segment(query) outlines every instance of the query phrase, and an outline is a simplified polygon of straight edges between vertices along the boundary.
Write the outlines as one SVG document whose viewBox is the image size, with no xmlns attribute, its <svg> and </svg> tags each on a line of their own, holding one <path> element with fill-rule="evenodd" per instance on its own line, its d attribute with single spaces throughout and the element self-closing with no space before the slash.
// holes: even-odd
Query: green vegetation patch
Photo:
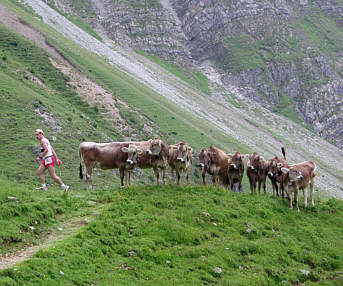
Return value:
<svg viewBox="0 0 343 286">
<path fill-rule="evenodd" d="M 157 0 L 128 0 L 124 1 L 120 0 L 113 0 L 111 1 L 116 3 L 120 2 L 123 3 L 126 5 L 131 7 L 135 9 L 145 9 L 158 8 L 162 7 L 159 1 Z"/>
<path fill-rule="evenodd" d="M 302 120 L 300 119 L 298 114 L 296 111 L 296 104 L 293 98 L 290 97 L 282 94 L 279 94 L 279 101 L 274 110 L 276 112 L 286 117 L 299 124 L 302 124 Z"/>
<path fill-rule="evenodd" d="M 4 27 L 0 24 L 0 144 L 4 147 L 0 149 L 0 173 L 14 180 L 29 183 L 38 182 L 36 171 L 38 165 L 34 162 L 39 144 L 33 135 L 35 129 L 42 128 L 54 147 L 63 163 L 62 167 L 57 167 L 57 172 L 67 184 L 79 185 L 78 172 L 79 157 L 77 152 L 80 141 L 95 141 L 108 136 L 118 140 L 121 138 L 94 106 L 89 105 L 80 98 L 74 89 L 67 84 L 69 79 L 52 65 L 47 54 L 40 48 Z M 107 175 L 101 173 L 101 181 L 110 186 L 116 180 L 111 174 L 111 180 L 106 179 Z"/>
<path fill-rule="evenodd" d="M 62 191 L 47 192 L 37 191 L 32 187 L 12 183 L 0 176 L 0 202 L 1 206 L 0 211 L 0 254 L 10 253 L 15 248 L 26 246 L 37 242 L 37 238 L 50 226 L 63 216 L 67 216 L 85 206 L 86 201 L 79 198 L 67 196 L 66 194 L 62 195 Z"/>
<path fill-rule="evenodd" d="M 306 36 L 308 40 L 317 49 L 322 53 L 330 56 L 331 58 L 336 59 L 342 51 L 343 41 L 343 33 L 342 29 L 338 26 L 334 19 L 326 16 L 322 12 L 317 9 L 313 8 L 311 12 L 304 16 L 304 20 L 297 25 Z"/>
<path fill-rule="evenodd" d="M 171 64 L 170 64 L 156 56 L 154 56 L 140 50 L 136 50 L 136 52 L 144 56 L 152 61 L 156 63 L 168 71 L 189 84 L 194 87 L 199 89 L 206 94 L 210 96 L 211 92 L 209 85 L 209 81 L 206 75 L 205 75 L 199 71 L 185 72 L 181 67 Z"/>
<path fill-rule="evenodd" d="M 312 286 L 319 282 L 325 285 L 339 285 L 342 271 L 343 225 L 343 203 L 335 198 L 298 213 L 288 209 L 286 200 L 273 197 L 232 193 L 222 189 L 188 186 L 189 187 L 161 186 L 159 187 L 139 187 L 117 190 L 112 197 L 113 203 L 94 221 L 73 237 L 60 243 L 53 248 L 39 251 L 33 258 L 18 267 L 0 272 L 0 282 L 4 285 L 47 285 L 52 283 L 62 285 L 199 285 L 209 284 L 233 285 L 298 285 L 302 282 Z"/>
<path fill-rule="evenodd" d="M 227 53 L 221 61 L 220 66 L 228 72 L 237 73 L 244 70 L 251 69 L 260 68 L 265 69 L 265 65 L 263 61 L 258 52 L 258 42 L 250 41 L 248 37 L 244 36 L 237 36 L 228 38 L 224 41 L 224 45 L 227 50 Z"/>
</svg>

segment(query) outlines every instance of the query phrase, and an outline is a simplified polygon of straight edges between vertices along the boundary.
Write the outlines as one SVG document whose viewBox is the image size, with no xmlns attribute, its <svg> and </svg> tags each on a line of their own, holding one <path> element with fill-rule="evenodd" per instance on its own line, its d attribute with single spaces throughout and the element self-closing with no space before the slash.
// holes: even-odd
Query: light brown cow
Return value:
<svg viewBox="0 0 343 286">
<path fill-rule="evenodd" d="M 80 167 L 80 179 L 83 179 L 82 168 L 81 162 L 83 161 L 85 165 L 86 170 L 85 181 L 85 188 L 92 188 L 92 182 L 91 177 L 93 168 L 98 164 L 101 169 L 112 169 L 119 168 L 120 176 L 120 186 L 122 187 L 124 184 L 125 169 L 127 162 L 128 154 L 121 149 L 128 148 L 130 143 L 128 142 L 119 142 L 103 143 L 87 142 L 83 142 L 79 145 Z"/>
<path fill-rule="evenodd" d="M 247 165 L 247 175 L 249 179 L 249 181 L 251 193 L 255 193 L 256 187 L 258 187 L 258 191 L 260 194 L 261 188 L 261 184 L 263 187 L 264 193 L 266 193 L 266 179 L 268 168 L 268 162 L 261 156 L 256 152 L 252 153 L 254 154 L 249 155 L 249 159 Z"/>
<path fill-rule="evenodd" d="M 210 158 L 208 166 L 208 172 L 213 175 L 212 176 L 212 181 L 214 185 L 218 185 L 219 179 L 225 187 L 229 186 L 230 183 L 228 175 L 229 165 L 229 156 L 223 151 L 216 147 L 212 146 L 211 146 L 207 150 Z"/>
<path fill-rule="evenodd" d="M 306 187 L 310 186 L 312 206 L 314 206 L 314 179 L 316 175 L 315 171 L 316 171 L 317 167 L 314 161 L 306 161 L 298 164 L 291 165 L 287 168 L 281 168 L 282 172 L 287 176 L 288 185 L 287 183 L 287 190 L 289 201 L 289 206 L 292 210 L 293 207 L 292 202 L 292 192 L 294 192 L 294 199 L 296 206 L 297 211 L 299 211 L 298 200 L 298 194 L 299 190 L 303 190 L 304 196 L 304 204 L 307 208 L 307 203 L 308 195 Z"/>
<path fill-rule="evenodd" d="M 167 163 L 168 153 L 168 146 L 163 140 L 159 139 L 150 139 L 149 141 L 135 142 L 129 142 L 132 144 L 137 146 L 143 152 L 138 155 L 137 162 L 136 166 L 142 169 L 152 168 L 154 172 L 157 184 L 159 184 L 160 171 L 161 171 L 162 179 L 163 184 L 165 184 L 165 171 Z M 130 173 L 134 166 L 135 165 L 131 165 L 129 172 L 129 176 L 130 178 Z"/>
<path fill-rule="evenodd" d="M 201 168 L 201 172 L 203 183 L 205 186 L 206 184 L 206 179 L 205 181 L 206 173 L 208 173 L 210 174 L 208 169 L 210 157 L 209 158 L 208 150 L 206 149 L 201 149 L 200 153 L 198 154 L 199 162 L 198 166 Z"/>
<path fill-rule="evenodd" d="M 242 192 L 242 180 L 244 173 L 244 155 L 243 155 L 238 151 L 233 154 L 234 155 L 228 154 L 229 159 L 228 164 L 229 162 L 228 176 L 231 190 L 236 191 L 234 188 L 234 185 L 238 183 L 238 189 L 237 191 Z"/>
<path fill-rule="evenodd" d="M 176 171 L 176 181 L 179 186 L 180 180 L 180 172 L 183 171 L 186 173 L 186 179 L 187 185 L 189 182 L 189 169 L 192 163 L 192 149 L 187 143 L 183 142 L 179 142 L 179 143 L 172 145 L 169 146 L 168 151 L 168 163 L 172 170 L 172 172 Z"/>
</svg>

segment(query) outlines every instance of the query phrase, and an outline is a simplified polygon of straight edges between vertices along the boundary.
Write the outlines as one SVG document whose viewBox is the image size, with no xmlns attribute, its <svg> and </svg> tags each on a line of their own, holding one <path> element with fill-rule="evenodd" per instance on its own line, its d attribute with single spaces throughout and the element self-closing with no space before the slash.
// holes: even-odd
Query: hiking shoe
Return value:
<svg viewBox="0 0 343 286">
<path fill-rule="evenodd" d="M 71 186 L 65 185 L 61 188 L 65 191 L 68 191 L 70 187 Z"/>
<path fill-rule="evenodd" d="M 44 187 L 43 186 L 35 188 L 36 190 L 40 190 L 47 191 L 47 187 Z"/>
</svg>

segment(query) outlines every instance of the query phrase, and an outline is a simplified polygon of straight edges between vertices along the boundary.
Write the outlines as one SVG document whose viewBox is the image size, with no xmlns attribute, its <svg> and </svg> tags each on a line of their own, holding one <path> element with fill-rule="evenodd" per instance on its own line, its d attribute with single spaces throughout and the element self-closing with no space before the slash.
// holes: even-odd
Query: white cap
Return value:
<svg viewBox="0 0 343 286">
<path fill-rule="evenodd" d="M 37 129 L 36 128 L 35 133 L 41 134 L 44 134 L 43 130 L 41 129 Z"/>
</svg>

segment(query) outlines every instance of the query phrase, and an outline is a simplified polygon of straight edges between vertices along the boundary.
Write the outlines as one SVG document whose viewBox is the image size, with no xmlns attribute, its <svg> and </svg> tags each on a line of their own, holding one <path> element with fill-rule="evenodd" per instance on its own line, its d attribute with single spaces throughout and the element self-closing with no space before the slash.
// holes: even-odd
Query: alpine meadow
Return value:
<svg viewBox="0 0 343 286">
<path fill-rule="evenodd" d="M 265 285 L 343 285 L 343 25 L 343 1 L 207 0 L 0 0 L 0 285 Z M 37 136 L 37 130 L 41 129 L 63 164 L 49 167 Z M 53 169 L 70 189 L 64 191 L 49 174 Z M 45 169 L 46 190 L 41 190 L 37 168 Z"/>
</svg>

